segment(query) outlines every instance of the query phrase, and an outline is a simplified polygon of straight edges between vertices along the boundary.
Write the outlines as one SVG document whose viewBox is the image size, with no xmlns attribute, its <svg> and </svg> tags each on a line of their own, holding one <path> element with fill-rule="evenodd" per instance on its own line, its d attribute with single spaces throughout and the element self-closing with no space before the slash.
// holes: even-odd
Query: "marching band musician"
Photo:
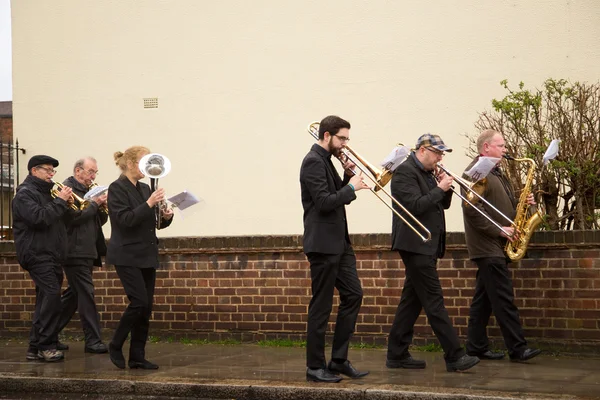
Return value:
<svg viewBox="0 0 600 400">
<path fill-rule="evenodd" d="M 506 223 L 495 211 L 480 201 L 475 201 L 473 205 L 466 205 L 463 201 L 463 212 L 467 247 L 470 259 L 474 261 L 478 267 L 475 292 L 470 309 L 468 327 L 467 353 L 483 359 L 496 360 L 504 358 L 504 353 L 491 351 L 486 330 L 492 310 L 503 336 L 511 361 L 526 361 L 540 354 L 541 350 L 528 347 L 520 322 L 518 310 L 514 303 L 514 297 L 512 281 L 508 266 L 510 260 L 506 255 L 504 249 L 507 240 L 512 240 L 515 234 L 513 226 L 503 226 L 504 232 L 498 228 L 472 207 L 476 207 L 501 225 Z M 514 220 L 517 202 L 512 185 L 498 165 L 488 174 L 483 197 L 503 214 Z M 489 129 L 480 133 L 476 143 L 478 151 L 481 156 L 493 157 L 501 159 L 507 151 L 502 133 Z M 528 204 L 536 204 L 531 193 L 527 200 Z M 479 160 L 477 156 L 466 169 L 469 170 Z"/>
<path fill-rule="evenodd" d="M 391 184 L 392 195 L 431 232 L 431 240 L 425 243 L 410 229 L 408 225 L 394 214 L 392 230 L 392 250 L 398 250 L 405 267 L 405 279 L 401 297 L 389 335 L 386 367 L 393 368 L 424 369 L 427 363 L 423 360 L 413 359 L 408 350 L 413 338 L 414 325 L 422 309 L 424 309 L 434 333 L 443 348 L 447 371 L 464 371 L 476 365 L 480 359 L 465 354 L 445 307 L 442 290 L 436 266 L 438 258 L 443 257 L 445 250 L 445 225 L 444 210 L 450 207 L 452 196 L 451 186 L 453 181 L 452 177 L 442 172 L 435 178 L 434 173 L 437 163 L 441 161 L 445 152 L 451 152 L 438 135 L 424 134 L 417 141 L 416 148 L 394 172 Z M 397 211 L 406 215 L 395 203 L 394 205 Z"/>
<path fill-rule="evenodd" d="M 159 369 L 157 365 L 145 359 L 145 347 L 148 336 L 150 319 L 152 311 L 156 276 L 156 269 L 158 265 L 158 240 L 156 236 L 156 224 L 155 209 L 165 198 L 164 188 L 152 192 L 148 185 L 139 181 L 144 177 L 138 166 L 141 158 L 151 152 L 146 147 L 134 146 L 122 152 L 115 152 L 114 161 L 121 171 L 121 176 L 108 187 L 108 206 L 111 225 L 111 235 L 107 251 L 106 262 L 114 265 L 130 303 L 122 315 L 109 346 L 109 356 L 114 365 L 121 369 L 125 369 L 125 359 L 121 349 L 130 332 L 131 334 L 128 364 L 130 368 Z M 168 226 L 172 223 L 173 210 L 168 208 L 162 212 L 161 229 Z"/>
<path fill-rule="evenodd" d="M 58 324 L 61 311 L 61 287 L 63 279 L 62 266 L 67 256 L 67 233 L 63 219 L 68 209 L 72 191 L 70 187 L 65 187 L 53 196 L 52 192 L 54 185 L 52 178 L 56 173 L 55 167 L 59 165 L 58 160 L 46 155 L 34 155 L 29 161 L 27 167 L 29 173 L 22 184 L 18 186 L 12 203 L 14 239 L 18 261 L 22 268 L 28 272 L 35 284 L 36 299 L 29 344 L 26 356 L 27 360 L 36 360 L 41 359 L 48 362 L 58 361 L 64 358 L 63 352 L 57 349 L 58 341 Z"/>
<path fill-rule="evenodd" d="M 94 298 L 93 266 L 102 267 L 101 259 L 106 253 L 105 239 L 101 227 L 108 221 L 108 215 L 100 210 L 100 206 L 106 203 L 108 195 L 104 194 L 92 199 L 85 209 L 76 211 L 68 209 L 65 220 L 69 245 L 64 271 L 69 285 L 61 297 L 62 307 L 58 328 L 59 334 L 69 322 L 77 309 L 83 327 L 85 342 L 84 349 L 85 353 L 104 353 L 108 351 L 106 345 L 102 343 L 100 321 Z M 62 182 L 66 186 L 72 188 L 73 192 L 81 198 L 87 193 L 98 172 L 97 161 L 90 156 L 76 161 L 73 171 L 73 175 Z"/>
<path fill-rule="evenodd" d="M 347 358 L 350 339 L 354 330 L 363 295 L 361 284 L 356 271 L 356 259 L 349 237 L 345 210 L 345 206 L 357 198 L 355 192 L 369 187 L 363 182 L 361 175 L 353 175 L 354 164 L 347 160 L 343 166 L 346 171 L 343 182 L 332 163 L 331 155 L 340 156 L 342 149 L 349 139 L 350 123 L 337 116 L 327 116 L 319 124 L 319 139 L 304 158 L 300 171 L 301 196 L 304 213 L 304 229 L 303 246 L 310 265 L 312 296 L 308 310 L 306 357 L 307 361 L 306 379 L 310 381 L 334 383 L 341 380 L 340 373 L 353 378 L 359 378 L 369 374 L 355 369 Z M 340 303 L 335 326 L 331 360 L 327 365 L 324 352 L 326 328 L 332 308 L 334 288 L 339 289 Z"/>
</svg>

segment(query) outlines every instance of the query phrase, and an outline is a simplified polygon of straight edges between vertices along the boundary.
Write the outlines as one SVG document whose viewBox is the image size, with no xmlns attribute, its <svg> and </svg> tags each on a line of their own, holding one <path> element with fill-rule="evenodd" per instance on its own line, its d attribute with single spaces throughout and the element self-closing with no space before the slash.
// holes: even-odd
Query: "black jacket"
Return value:
<svg viewBox="0 0 600 400">
<path fill-rule="evenodd" d="M 109 186 L 108 195 L 108 206 L 111 225 L 111 235 L 108 245 L 106 259 L 107 263 L 120 266 L 128 266 L 142 268 L 158 268 L 158 239 L 156 235 L 156 226 L 155 209 L 149 207 L 146 202 L 151 194 L 150 186 L 139 181 L 135 187 L 126 176 L 122 176 Z M 171 224 L 172 218 L 168 221 L 163 221 L 161 228 L 165 228 Z"/>
<path fill-rule="evenodd" d="M 315 252 L 329 254 L 343 254 L 346 242 L 350 243 L 346 218 L 345 205 L 350 203 L 357 197 L 353 189 L 347 185 L 350 177 L 346 175 L 343 182 L 335 170 L 331 161 L 331 154 L 319 145 L 315 143 L 303 160 L 300 172 L 301 196 L 304 213 L 304 232 L 303 245 L 305 253 Z"/>
<path fill-rule="evenodd" d="M 52 198 L 51 190 L 54 185 L 29 174 L 22 184 L 17 187 L 15 196 L 12 203 L 13 219 L 13 231 L 17 257 L 20 264 L 26 270 L 36 265 L 63 265 L 67 255 L 67 236 L 65 224 L 63 219 L 68 208 L 67 202 L 59 198 Z"/>
<path fill-rule="evenodd" d="M 65 219 L 67 228 L 68 242 L 68 256 L 67 264 L 69 264 L 69 260 L 78 259 L 94 259 L 97 266 L 101 266 L 100 256 L 106 255 L 106 250 L 105 239 L 101 227 L 108 221 L 108 215 L 100 211 L 96 202 L 92 201 L 86 209 L 77 211 L 70 208 L 67 212 Z M 64 181 L 63 184 L 72 188 L 74 193 L 79 197 L 83 198 L 88 188 L 71 176 Z"/>
<path fill-rule="evenodd" d="M 445 250 L 445 221 L 444 210 L 450 207 L 453 193 L 450 189 L 446 192 L 439 188 L 432 173 L 424 170 L 417 162 L 413 152 L 395 171 L 391 183 L 391 194 L 397 200 L 417 219 L 430 231 L 432 237 L 429 242 L 424 242 L 399 218 L 393 213 L 392 238 L 392 250 L 399 250 L 421 254 L 432 255 L 438 258 L 443 257 Z M 394 202 L 393 206 L 407 221 L 413 222 Z"/>
</svg>

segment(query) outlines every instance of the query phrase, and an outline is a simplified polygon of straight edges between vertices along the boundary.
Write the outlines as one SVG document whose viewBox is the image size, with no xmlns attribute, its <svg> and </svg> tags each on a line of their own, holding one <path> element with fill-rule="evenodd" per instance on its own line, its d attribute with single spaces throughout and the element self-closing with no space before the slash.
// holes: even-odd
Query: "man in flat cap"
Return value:
<svg viewBox="0 0 600 400">
<path fill-rule="evenodd" d="M 425 242 L 403 221 L 394 214 L 392 232 L 392 249 L 399 252 L 405 267 L 405 279 L 401 297 L 389 335 L 386 367 L 394 368 L 422 369 L 426 367 L 425 361 L 413 359 L 408 350 L 412 341 L 414 325 L 423 308 L 433 331 L 443 348 L 447 372 L 464 371 L 476 365 L 480 359 L 467 355 L 461 346 L 456 332 L 445 308 L 442 289 L 436 267 L 438 258 L 443 257 L 445 250 L 445 225 L 444 210 L 451 206 L 453 178 L 442 172 L 437 175 L 436 168 L 446 152 L 451 152 L 438 135 L 424 134 L 417 141 L 416 148 L 394 172 L 391 184 L 392 195 L 419 221 L 431 232 L 431 240 Z M 408 221 L 412 221 L 401 208 L 394 204 L 394 208 Z"/>
<path fill-rule="evenodd" d="M 52 178 L 56 172 L 54 168 L 59 165 L 59 161 L 47 155 L 36 155 L 30 159 L 27 166 L 29 173 L 21 185 L 17 187 L 12 205 L 13 211 L 13 230 L 17 256 L 19 263 L 30 275 L 36 286 L 36 302 L 28 350 L 26 356 L 28 360 L 42 359 L 48 362 L 63 360 L 63 353 L 57 349 L 58 341 L 57 327 L 61 310 L 61 287 L 63 279 L 62 265 L 67 253 L 67 235 L 63 218 L 69 206 L 72 190 L 66 187 L 59 192 L 55 199 L 51 194 L 54 185 Z"/>
</svg>

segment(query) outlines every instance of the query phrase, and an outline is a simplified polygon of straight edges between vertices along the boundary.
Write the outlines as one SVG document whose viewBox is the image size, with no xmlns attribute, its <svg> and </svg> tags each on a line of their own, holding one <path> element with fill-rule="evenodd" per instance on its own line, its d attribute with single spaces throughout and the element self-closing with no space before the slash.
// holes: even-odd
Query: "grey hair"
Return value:
<svg viewBox="0 0 600 400">
<path fill-rule="evenodd" d="M 482 131 L 477 139 L 476 143 L 478 152 L 481 154 L 483 147 L 484 143 L 490 143 L 495 135 L 500 134 L 498 135 L 502 135 L 502 133 L 497 131 L 493 129 L 487 129 L 483 131 Z"/>
<path fill-rule="evenodd" d="M 86 160 L 93 161 L 91 162 L 97 163 L 97 160 L 94 158 L 90 156 L 88 156 L 77 160 L 74 165 L 73 169 L 73 173 L 75 173 L 76 169 L 79 168 L 83 169 L 83 166 Z"/>
</svg>

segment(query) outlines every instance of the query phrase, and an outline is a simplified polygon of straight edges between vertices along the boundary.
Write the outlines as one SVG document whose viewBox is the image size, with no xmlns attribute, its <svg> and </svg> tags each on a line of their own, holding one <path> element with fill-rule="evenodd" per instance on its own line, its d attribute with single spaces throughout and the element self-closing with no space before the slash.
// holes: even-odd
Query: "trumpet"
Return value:
<svg viewBox="0 0 600 400">
<path fill-rule="evenodd" d="M 89 204 L 83 199 L 74 193 L 71 193 L 71 200 L 69 203 L 70 208 L 76 211 L 82 210 L 86 208 Z M 55 185 L 51 190 L 51 196 L 54 198 L 58 197 L 59 192 L 66 186 L 61 183 L 53 180 L 50 181 Z"/>
<path fill-rule="evenodd" d="M 368 177 L 376 187 L 370 189 L 373 194 L 412 230 L 421 238 L 423 242 L 427 242 L 431 240 L 431 233 L 425 226 L 388 192 L 383 188 L 392 178 L 393 172 L 387 169 L 380 170 L 368 162 L 349 146 L 345 145 L 341 150 L 346 159 L 351 160 L 351 156 L 360 163 L 355 163 L 356 167 Z M 412 223 L 407 220 L 404 216 L 386 202 L 378 192 L 380 191 L 391 199 L 393 203 L 399 207 L 412 221 Z M 307 128 L 308 132 L 317 140 L 319 140 L 319 122 L 313 122 Z M 342 158 L 338 157 L 341 162 L 345 162 Z M 355 174 L 357 172 L 351 171 Z M 362 167 L 358 164 L 362 164 Z"/>
</svg>

